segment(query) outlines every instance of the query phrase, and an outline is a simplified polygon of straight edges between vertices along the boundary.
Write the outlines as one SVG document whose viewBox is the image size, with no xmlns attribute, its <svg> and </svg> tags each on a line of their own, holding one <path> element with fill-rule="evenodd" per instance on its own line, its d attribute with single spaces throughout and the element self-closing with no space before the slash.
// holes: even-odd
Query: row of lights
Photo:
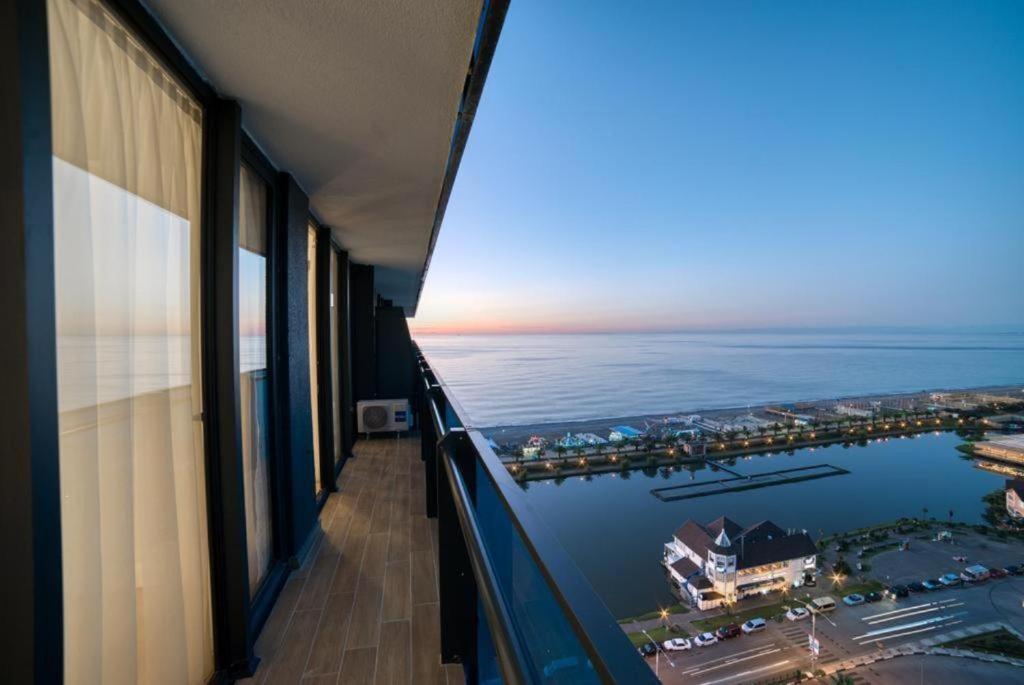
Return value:
<svg viewBox="0 0 1024 685">
<path fill-rule="evenodd" d="M 583 466 L 587 464 L 586 458 L 581 457 L 578 461 L 579 466 Z M 517 473 L 520 467 L 514 463 L 510 468 L 513 473 Z M 555 466 L 549 461 L 544 464 L 548 470 L 552 470 Z M 764 439 L 767 444 L 774 444 L 774 439 L 770 436 Z M 608 460 L 613 463 L 617 462 L 617 455 L 612 454 Z M 724 450 L 726 446 L 722 442 L 718 443 L 718 450 Z M 674 456 L 675 450 L 671 448 L 667 450 L 668 456 Z M 810 432 L 809 439 L 816 439 L 816 432 Z M 743 447 L 749 447 L 750 443 L 749 440 L 743 440 Z M 873 426 L 866 426 L 866 432 L 873 432 Z M 793 442 L 795 438 L 791 434 L 787 438 L 788 442 Z M 885 423 L 884 430 L 891 430 L 891 425 Z M 935 419 L 935 425 L 941 425 L 941 419 Z M 899 426 L 904 428 L 907 426 L 906 422 L 901 422 Z M 856 429 L 851 428 L 848 432 L 852 434 L 856 432 Z M 917 426 L 922 426 L 924 422 L 917 420 Z M 961 425 L 965 422 L 960 418 L 957 423 Z"/>
</svg>

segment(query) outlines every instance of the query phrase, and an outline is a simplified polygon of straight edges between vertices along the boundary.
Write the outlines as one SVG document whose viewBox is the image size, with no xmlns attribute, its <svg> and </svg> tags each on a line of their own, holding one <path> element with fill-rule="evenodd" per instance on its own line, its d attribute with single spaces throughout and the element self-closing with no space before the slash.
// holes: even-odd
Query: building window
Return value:
<svg viewBox="0 0 1024 685">
<path fill-rule="evenodd" d="M 323 490 L 320 457 L 319 407 L 318 403 L 319 399 L 317 337 L 318 330 L 317 319 L 316 259 L 317 239 L 317 233 L 315 225 L 310 222 L 308 226 L 307 270 L 308 336 L 310 377 L 312 430 L 314 474 L 314 483 L 315 493 L 318 494 Z"/>
<path fill-rule="evenodd" d="M 252 170 L 243 163 L 240 176 L 239 214 L 238 283 L 241 439 L 243 460 L 247 546 L 250 596 L 254 595 L 267 572 L 272 560 L 272 525 L 270 483 L 269 400 L 267 353 L 267 184 Z"/>
<path fill-rule="evenodd" d="M 64 675 L 67 683 L 205 683 L 214 670 L 207 522 L 200 342 L 200 222 L 203 120 L 200 106 L 108 8 L 94 0 L 49 0 L 47 4 L 51 77 L 57 342 L 64 632 Z"/>
</svg>

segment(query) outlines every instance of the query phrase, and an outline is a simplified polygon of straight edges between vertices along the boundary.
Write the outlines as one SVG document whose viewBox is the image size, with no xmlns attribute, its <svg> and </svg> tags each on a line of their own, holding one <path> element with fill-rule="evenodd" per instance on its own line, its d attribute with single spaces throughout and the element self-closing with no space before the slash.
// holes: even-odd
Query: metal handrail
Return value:
<svg viewBox="0 0 1024 685">
<path fill-rule="evenodd" d="M 482 468 L 529 554 L 563 613 L 598 676 L 606 683 L 658 683 L 657 678 L 628 640 L 618 624 L 554 534 L 527 500 L 526 494 L 508 472 L 483 435 L 465 421 L 466 415 L 442 379 L 414 343 L 418 368 L 424 380 L 424 398 L 429 404 L 438 443 L 442 446 L 453 428 L 447 425 L 443 409 L 437 406 L 437 396 L 442 397 L 462 425 L 459 429 L 472 446 L 472 453 Z M 504 651 L 509 657 L 522 652 L 512 636 L 514 629 L 509 626 L 492 629 L 499 655 Z M 480 546 L 481 550 L 471 550 L 471 557 L 479 552 L 486 558 L 486 541 L 481 538 L 479 528 L 468 529 L 459 516 L 468 547 Z M 472 512 L 472 500 L 458 501 L 469 494 L 463 488 L 457 492 L 452 486 L 458 506 Z M 445 449 L 441 449 L 446 469 L 458 466 L 449 462 Z M 497 620 L 509 620 L 508 615 L 494 610 Z M 514 644 L 499 645 L 507 636 Z M 475 527 L 475 516 L 468 524 Z M 483 578 L 484 584 L 495 580 Z"/>
<path fill-rule="evenodd" d="M 442 449 L 442 458 L 461 528 L 466 538 L 469 557 L 485 617 L 493 640 L 504 682 L 510 685 L 516 685 L 528 683 L 524 670 L 528 662 L 524 655 L 524 649 L 514 634 L 510 610 L 498 585 L 497 575 L 490 560 L 476 516 L 469 504 L 472 500 L 464 479 L 449 450 Z"/>
</svg>

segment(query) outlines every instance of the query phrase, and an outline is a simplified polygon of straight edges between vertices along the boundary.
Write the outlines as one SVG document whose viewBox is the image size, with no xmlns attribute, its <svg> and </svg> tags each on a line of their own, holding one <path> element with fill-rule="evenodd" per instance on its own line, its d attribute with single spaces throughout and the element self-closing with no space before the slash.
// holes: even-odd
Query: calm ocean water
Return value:
<svg viewBox="0 0 1024 685">
<path fill-rule="evenodd" d="M 1024 383 L 1024 333 L 798 333 L 705 333 L 416 336 L 417 342 L 450 386 L 476 426 L 510 425 L 740 406 L 768 402 L 810 400 L 865 394 Z"/>
</svg>

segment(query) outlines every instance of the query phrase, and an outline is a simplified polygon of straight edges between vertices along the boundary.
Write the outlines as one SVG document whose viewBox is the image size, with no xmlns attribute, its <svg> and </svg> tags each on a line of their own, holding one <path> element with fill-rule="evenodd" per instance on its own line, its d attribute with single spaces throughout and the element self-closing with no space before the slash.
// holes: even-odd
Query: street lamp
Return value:
<svg viewBox="0 0 1024 685">
<path fill-rule="evenodd" d="M 813 606 L 806 602 L 793 596 L 792 600 L 802 604 L 810 611 L 812 622 L 812 631 L 810 637 L 812 643 L 817 644 L 816 633 L 816 617 L 818 612 Z M 815 663 L 817 655 L 815 650 L 811 647 L 810 666 L 810 670 L 813 675 Z M 834 627 L 839 627 L 824 614 L 823 618 Z"/>
<path fill-rule="evenodd" d="M 660 643 L 656 641 L 648 634 L 646 630 L 641 629 L 642 634 L 654 644 L 656 649 L 656 677 L 660 677 L 659 670 L 660 672 L 660 661 L 659 663 L 660 654 L 664 652 Z M 672 668 L 676 666 L 666 652 L 666 659 Z M 667 612 L 663 610 L 663 614 L 667 615 Z"/>
</svg>

